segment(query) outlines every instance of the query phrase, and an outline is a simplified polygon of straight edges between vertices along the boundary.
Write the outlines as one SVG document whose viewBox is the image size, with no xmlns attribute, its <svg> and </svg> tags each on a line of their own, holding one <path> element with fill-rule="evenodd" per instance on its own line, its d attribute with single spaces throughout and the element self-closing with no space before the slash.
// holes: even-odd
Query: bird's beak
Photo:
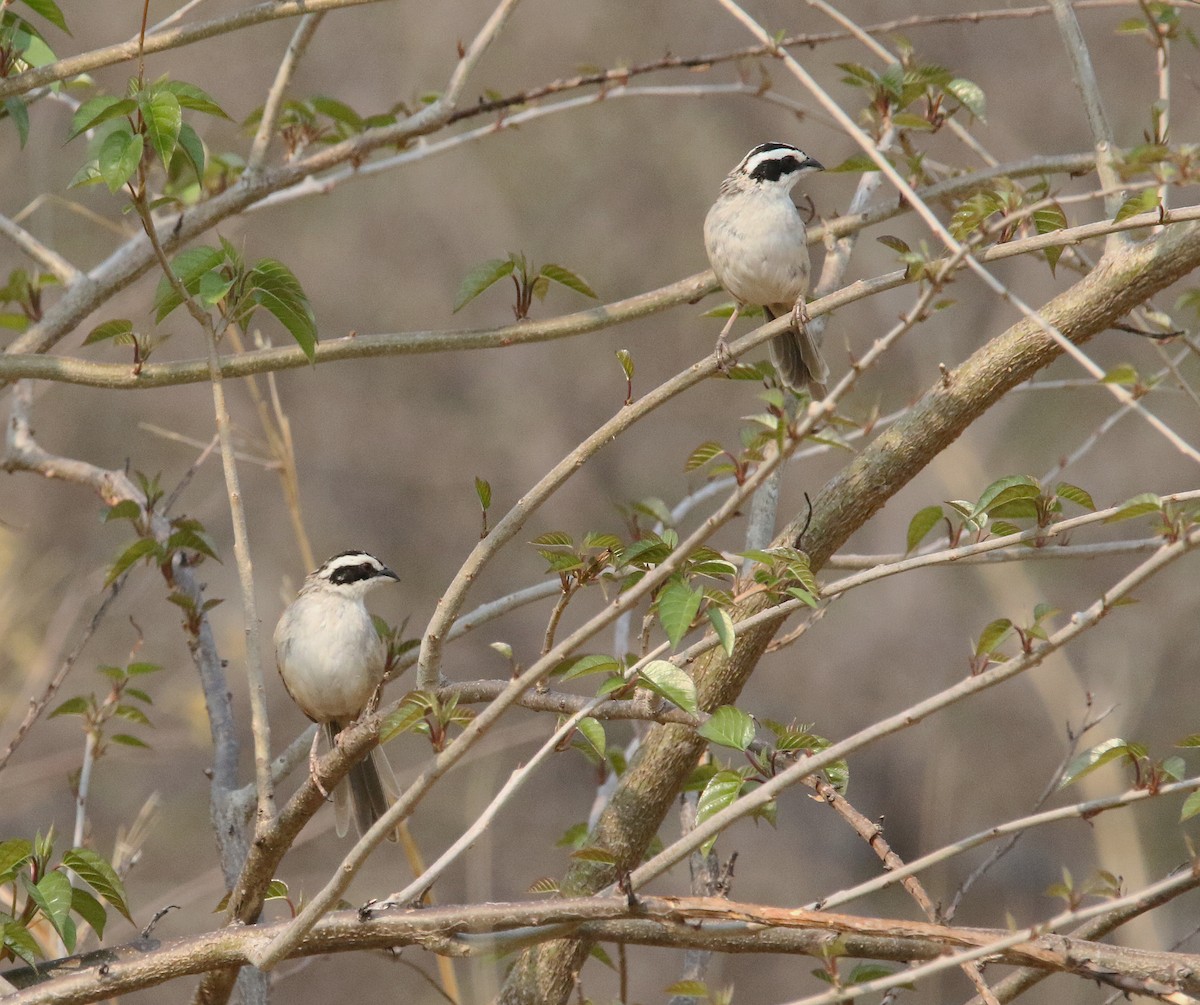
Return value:
<svg viewBox="0 0 1200 1005">
<path fill-rule="evenodd" d="M 381 570 L 381 574 L 386 576 L 392 579 L 392 580 L 399 581 L 400 577 L 394 572 L 389 568 L 385 567 Z"/>
<path fill-rule="evenodd" d="M 800 164 L 801 169 L 810 169 L 818 171 L 823 171 L 824 167 L 820 162 L 810 156 Z"/>
</svg>

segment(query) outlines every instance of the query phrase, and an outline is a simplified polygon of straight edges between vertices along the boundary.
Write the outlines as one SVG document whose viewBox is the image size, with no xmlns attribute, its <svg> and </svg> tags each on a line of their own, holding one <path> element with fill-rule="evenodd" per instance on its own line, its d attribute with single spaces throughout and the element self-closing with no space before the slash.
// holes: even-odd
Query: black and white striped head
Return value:
<svg viewBox="0 0 1200 1005">
<path fill-rule="evenodd" d="M 722 183 L 722 193 L 757 188 L 785 193 L 789 192 L 801 175 L 808 172 L 823 170 L 823 165 L 798 148 L 789 144 L 777 142 L 766 142 L 752 148 Z"/>
<path fill-rule="evenodd" d="M 363 550 L 348 550 L 332 557 L 307 577 L 302 592 L 314 590 L 331 590 L 343 596 L 360 598 L 376 585 L 399 580 L 398 576 L 375 557 Z"/>
</svg>

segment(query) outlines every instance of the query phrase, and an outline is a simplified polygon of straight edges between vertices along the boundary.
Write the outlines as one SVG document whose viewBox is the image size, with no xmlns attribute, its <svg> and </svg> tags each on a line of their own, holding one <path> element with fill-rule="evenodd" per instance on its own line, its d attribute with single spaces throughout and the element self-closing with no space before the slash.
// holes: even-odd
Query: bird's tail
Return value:
<svg viewBox="0 0 1200 1005">
<path fill-rule="evenodd" d="M 391 768 L 382 749 L 375 746 L 363 760 L 352 766 L 345 781 L 337 786 L 333 792 L 336 830 L 340 838 L 347 833 L 352 812 L 358 834 L 363 835 L 387 810 L 399 798 L 398 786 Z M 337 735 L 346 725 L 338 722 L 327 722 L 325 726 L 328 739 L 332 745 Z M 398 826 L 386 835 L 392 841 L 398 840 Z"/>
<path fill-rule="evenodd" d="M 829 377 L 829 369 L 815 341 L 805 326 L 799 325 L 772 339 L 769 345 L 770 358 L 784 384 L 797 394 L 807 387 L 815 400 L 826 397 L 827 390 L 825 383 Z M 773 320 L 787 312 L 788 308 L 779 304 L 772 307 L 764 307 L 764 313 L 768 320 Z"/>
</svg>

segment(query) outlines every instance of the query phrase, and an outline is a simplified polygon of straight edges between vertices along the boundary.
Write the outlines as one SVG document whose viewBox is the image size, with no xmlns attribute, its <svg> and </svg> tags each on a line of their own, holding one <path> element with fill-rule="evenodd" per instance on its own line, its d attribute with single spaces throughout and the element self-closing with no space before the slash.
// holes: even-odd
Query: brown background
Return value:
<svg viewBox="0 0 1200 1005">
<path fill-rule="evenodd" d="M 607 302 L 666 284 L 706 267 L 699 226 L 723 176 L 751 145 L 770 138 L 795 142 L 830 166 L 856 150 L 819 111 L 802 122 L 780 107 L 746 97 L 613 98 L 221 225 L 219 232 L 253 257 L 280 257 L 305 284 L 324 336 L 504 324 L 510 289 L 499 286 L 451 318 L 453 293 L 472 264 L 514 250 L 579 271 Z M 716 299 L 613 330 L 540 346 L 336 364 L 280 375 L 278 386 L 296 438 L 305 520 L 319 558 L 351 546 L 369 548 L 401 573 L 400 585 L 374 595 L 372 609 L 416 635 L 479 532 L 473 477 L 491 481 L 497 516 L 576 443 L 620 408 L 625 386 L 613 352 L 631 351 L 640 394 L 710 351 L 719 322 L 699 317 Z M 1117 709 L 1096 735 L 1144 739 L 1162 757 L 1173 740 L 1195 731 L 1195 563 L 1179 564 L 1137 594 L 1140 600 L 1037 671 L 854 757 L 850 795 L 907 858 L 1028 810 L 1065 751 L 1064 722 L 1080 720 L 1086 691 Z M 1026 620 L 1035 602 L 1081 610 L 1130 565 L 1126 559 L 932 570 L 882 582 L 839 601 L 800 644 L 764 660 L 741 705 L 758 716 L 811 723 L 836 739 L 962 678 L 973 637 L 995 616 Z M 208 818 L 208 727 L 182 634 L 156 574 L 136 573 L 63 692 L 100 690 L 94 665 L 126 662 L 139 625 L 147 640 L 137 657 L 155 662 L 152 752 L 116 748 L 97 765 L 89 808 L 93 846 L 104 852 L 153 791 L 162 810 L 128 886 L 140 923 L 167 902 L 181 905 L 157 930 L 165 937 L 210 927 L 222 888 Z M 80 488 L 21 475 L 0 480 L 0 736 L 7 737 L 96 604 L 104 569 L 129 541 L 125 524 L 102 524 L 100 503 Z M 673 504 L 703 481 L 682 471 L 688 452 L 705 439 L 736 443 L 741 417 L 757 410 L 753 384 L 713 381 L 672 402 L 593 459 L 530 523 L 474 588 L 468 607 L 542 579 L 545 565 L 524 542 L 546 531 L 624 530 L 617 505 L 652 495 Z M 525 2 L 467 87 L 508 93 L 594 67 L 741 48 L 750 39 L 716 4 Z M 915 29 L 908 34 L 922 56 L 982 85 L 989 101 L 981 141 L 1004 161 L 1085 150 L 1091 143 L 1051 18 Z M 379 4 L 326 17 L 291 92 L 334 96 L 366 115 L 440 88 L 491 2 Z M 1012 393 L 849 543 L 851 552 L 900 552 L 910 515 L 931 502 L 977 496 L 994 477 L 1045 473 L 1115 409 L 1103 389 Z M 1032 921 L 1059 909 L 1044 893 L 1066 865 L 1080 882 L 1099 867 L 1122 873 L 1131 886 L 1158 877 L 1184 857 L 1174 802 L 1031 834 L 969 897 L 958 920 L 987 925 Z M 206 443 L 215 430 L 205 385 L 123 394 L 44 384 L 33 413 L 42 445 L 68 456 L 180 478 L 197 451 L 149 430 L 148 424 Z M 494 830 L 436 888 L 441 902 L 521 897 L 538 877 L 561 875 L 568 859 L 552 842 L 592 807 L 594 773 L 577 754 L 563 754 L 503 813 Z M 830 814 L 795 791 L 781 799 L 778 829 L 741 823 L 717 847 L 740 852 L 735 897 L 793 906 L 875 874 L 874 857 Z M 65 189 L 85 154 L 82 140 L 65 145 L 70 110 L 47 101 L 34 109 L 30 146 L 21 153 L 8 126 L 0 133 L 1 211 L 14 216 L 42 192 L 53 195 L 25 224 L 80 267 L 94 266 L 115 246 L 112 232 L 67 210 L 72 199 L 129 229 L 105 191 Z M 862 381 L 843 409 L 854 419 L 900 407 L 1018 316 L 965 275 L 949 291 L 957 304 L 922 325 Z M 64 848 L 74 819 L 69 780 L 83 749 L 76 719 L 44 722 L 0 780 L 0 837 L 54 825 Z M 281 21 L 149 59 L 148 71 L 202 84 L 239 122 L 260 103 L 295 24 Z M 520 712 L 425 802 L 412 827 L 431 860 L 469 822 L 552 722 Z M 1138 418 L 1127 418 L 1065 476 L 1106 505 L 1141 492 L 1194 488 L 1197 471 Z M 1131 8 L 1081 14 L 1119 143 L 1140 142 L 1155 91 L 1151 48 L 1112 32 Z M 273 472 L 241 465 L 264 638 L 304 572 Z M 203 569 L 212 593 L 228 600 L 214 615 L 243 729 L 246 725 L 240 610 L 223 478 L 215 458 L 200 470 L 181 507 L 204 522 L 225 563 Z M 358 954 L 280 968 L 279 1001 L 324 1002 L 350 988 L 422 1002 L 438 1000 L 408 968 Z M 506 640 L 525 664 L 536 655 L 549 606 L 541 604 L 452 646 L 445 669 L 456 680 L 505 674 L 489 642 Z M 735 984 L 737 1002 L 774 1002 L 817 991 L 810 960 L 748 957 L 715 964 L 712 984 Z M 843 309 L 828 328 L 826 350 L 836 377 L 912 302 L 910 289 Z M 73 37 L 49 36 L 62 55 L 125 39 L 136 31 L 137 4 L 65 4 Z M 295 895 L 312 894 L 344 852 L 323 812 L 280 871 Z M 104 305 L 59 351 L 112 361 L 116 348 L 78 349 L 90 325 L 122 315 L 150 324 L 151 276 Z M 841 84 L 837 61 L 873 62 L 855 42 L 797 54 L 843 106 L 855 111 L 863 95 Z M 903 217 L 865 235 L 851 268 L 852 280 L 895 267 L 879 234 L 926 238 L 916 221 Z M 1195 137 L 1196 50 L 1176 47 L 1174 140 Z M 782 500 L 789 515 L 846 460 L 834 451 L 790 466 Z M 676 956 L 642 951 L 632 955 L 635 999 L 653 1002 L 679 973 Z M 995 269 L 1033 305 L 1070 282 L 1031 258 Z M 407 872 L 398 852 L 386 847 L 350 889 L 355 903 L 403 886 Z M 1161 366 L 1154 347 L 1112 332 L 1088 347 L 1100 365 Z M 749 8 L 771 29 L 827 31 L 832 25 L 801 3 L 758 3 Z M 1185 902 L 1129 932 L 1136 944 L 1165 948 L 1188 928 Z M 845 209 L 858 176 L 826 173 L 807 185 L 823 217 Z M 268 683 L 277 749 L 305 725 L 271 672 Z M 197 358 L 201 341 L 179 311 L 160 327 L 174 334 L 156 358 Z M 1194 443 L 1197 411 L 1181 394 L 1151 398 L 1156 411 Z M 204 120 L 199 127 L 211 149 L 246 151 L 249 139 L 233 125 Z M 230 387 L 244 451 L 265 455 L 247 397 Z M 1096 1001 L 1096 990 L 1058 979 L 1029 997 L 1038 1002 Z M 947 898 L 981 852 L 927 875 L 933 898 Z M 498 969 L 489 963 L 459 968 L 467 1001 L 484 1000 Z M 423 743 L 406 735 L 387 749 L 402 778 L 416 768 Z M 862 25 L 900 14 L 897 4 L 855 0 L 844 7 Z M 735 79 L 726 66 L 706 74 L 665 73 L 651 82 L 695 86 Z M 931 157 L 970 168 L 978 161 L 947 137 L 934 137 Z M 1113 769 L 1068 792 L 1071 800 L 1122 788 Z M 913 905 L 894 893 L 855 909 L 915 917 Z M 605 968 L 591 964 L 585 986 L 598 1002 L 617 993 Z M 558 288 L 533 313 L 542 318 L 586 305 Z M 910 997 L 913 1001 L 965 996 L 959 974 Z M 779 66 L 767 66 L 780 92 L 815 108 Z M 99 71 L 100 86 L 119 93 L 131 67 Z M 0 245 L 0 273 L 26 264 L 10 245 Z M 678 869 L 655 889 L 682 893 L 687 877 Z M 1092 203 L 1067 207 L 1073 223 L 1103 212 Z M 180 1000 L 177 988 L 133 996 L 136 1001 Z M 739 523 L 717 538 L 722 548 L 741 547 Z M 599 598 L 582 599 L 565 621 L 575 625 Z M 1077 367 L 1059 363 L 1045 378 L 1080 378 Z M 926 0 L 919 12 L 956 11 L 963 5 Z M 238 6 L 213 2 L 194 15 L 207 18 Z M 412 950 L 404 958 L 432 970 L 432 959 Z M 110 941 L 133 934 L 114 920 Z M 1064 193 L 1089 185 L 1053 179 Z"/>
</svg>

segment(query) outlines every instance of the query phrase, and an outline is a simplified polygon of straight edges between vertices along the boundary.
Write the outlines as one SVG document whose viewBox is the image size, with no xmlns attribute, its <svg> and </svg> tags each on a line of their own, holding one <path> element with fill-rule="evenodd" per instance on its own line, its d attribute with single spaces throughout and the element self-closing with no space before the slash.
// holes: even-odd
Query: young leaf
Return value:
<svg viewBox="0 0 1200 1005">
<path fill-rule="evenodd" d="M 72 911 L 81 917 L 96 933 L 98 937 L 102 938 L 105 925 L 107 921 L 107 912 L 101 903 L 91 894 L 81 888 L 72 889 L 71 906 Z"/>
<path fill-rule="evenodd" d="M 754 738 L 755 732 L 754 722 L 750 715 L 732 705 L 723 705 L 715 710 L 710 718 L 697 729 L 698 734 L 721 746 L 743 751 L 747 749 Z"/>
<path fill-rule="evenodd" d="M 104 583 L 105 587 L 109 586 L 126 571 L 143 558 L 158 555 L 158 544 L 153 538 L 139 538 L 120 555 L 108 572 Z"/>
<path fill-rule="evenodd" d="M 695 686 L 690 676 L 683 670 L 664 660 L 653 660 L 639 672 L 639 681 L 652 691 L 671 701 L 684 711 L 694 715 L 698 710 Z"/>
<path fill-rule="evenodd" d="M 550 281 L 555 282 L 592 299 L 600 299 L 586 281 L 576 274 L 560 266 L 552 264 L 547 264 L 541 267 L 539 275 Z"/>
<path fill-rule="evenodd" d="M 462 281 L 453 303 L 452 312 L 455 313 L 485 290 L 506 276 L 512 273 L 516 263 L 511 257 L 506 259 L 492 259 L 475 266 Z"/>
<path fill-rule="evenodd" d="M 489 482 L 476 476 L 474 482 L 476 491 L 481 507 L 485 511 L 490 508 L 492 497 L 492 490 Z"/>
<path fill-rule="evenodd" d="M 975 656 L 991 655 L 1012 630 L 1012 623 L 1010 619 L 1002 618 L 993 621 L 986 626 L 980 636 L 975 649 Z"/>
<path fill-rule="evenodd" d="M 207 92 L 196 85 L 181 81 L 164 81 L 158 86 L 173 95 L 180 106 L 200 113 L 228 119 L 229 117 Z"/>
<path fill-rule="evenodd" d="M 1094 501 L 1087 491 L 1077 486 L 1061 481 L 1055 488 L 1055 494 L 1061 498 L 1072 502 L 1093 513 L 1096 508 Z"/>
<path fill-rule="evenodd" d="M 150 142 L 152 148 L 158 155 L 165 169 L 169 168 L 171 158 L 175 151 L 182 123 L 182 116 L 180 104 L 176 96 L 168 90 L 156 86 L 139 93 L 137 101 L 146 127 L 146 135 Z"/>
<path fill-rule="evenodd" d="M 195 294 L 198 290 L 200 281 L 204 274 L 221 266 L 225 260 L 225 255 L 220 249 L 204 246 L 186 249 L 174 258 L 171 263 L 172 270 L 189 293 Z M 154 302 L 156 322 L 160 322 L 183 302 L 169 281 L 163 276 L 157 287 Z"/>
<path fill-rule="evenodd" d="M 118 128 L 107 136 L 100 149 L 97 161 L 99 173 L 111 192 L 115 193 L 131 178 L 136 171 L 141 159 L 144 147 L 144 140 L 141 134 L 133 134 L 126 128 Z"/>
<path fill-rule="evenodd" d="M 84 848 L 74 848 L 63 854 L 63 865 L 75 871 L 78 876 L 91 887 L 106 901 L 115 908 L 132 924 L 134 923 L 126 903 L 124 889 L 120 879 L 107 861 L 95 852 Z"/>
<path fill-rule="evenodd" d="M 1125 758 L 1134 760 L 1145 755 L 1145 749 L 1139 745 L 1114 737 L 1093 747 L 1076 757 L 1068 766 L 1063 775 L 1058 787 L 1063 788 L 1073 783 L 1083 776 L 1116 759 Z"/>
<path fill-rule="evenodd" d="M 983 90 L 972 81 L 961 78 L 954 78 L 945 84 L 945 91 L 951 95 L 976 118 L 982 122 L 986 123 L 986 102 Z"/>
<path fill-rule="evenodd" d="M 555 675 L 560 676 L 563 682 L 596 673 L 615 673 L 620 671 L 621 667 L 617 660 L 606 654 L 595 653 L 569 658 L 561 663 L 551 672 Z"/>
<path fill-rule="evenodd" d="M 606 735 L 602 724 L 591 716 L 581 719 L 576 728 L 588 747 L 601 759 L 605 756 L 606 746 Z"/>
<path fill-rule="evenodd" d="M 1106 524 L 1162 511 L 1162 500 L 1154 493 L 1142 493 L 1128 500 L 1114 513 L 1105 519 Z"/>
<path fill-rule="evenodd" d="M 702 592 L 694 589 L 683 582 L 677 580 L 667 584 L 659 594 L 657 604 L 659 620 L 673 647 L 677 646 L 689 629 L 699 610 L 703 597 Z"/>
<path fill-rule="evenodd" d="M 1200 791 L 1193 791 L 1186 799 L 1182 807 L 1179 820 L 1183 822 L 1195 816 L 1200 813 Z"/>
<path fill-rule="evenodd" d="M 119 99 L 113 96 L 98 96 L 85 101 L 73 114 L 71 130 L 67 141 L 105 122 L 121 116 L 129 115 L 137 109 L 137 102 L 131 98 Z"/>
<path fill-rule="evenodd" d="M 33 853 L 32 843 L 25 839 L 15 838 L 0 842 L 0 883 L 6 884 L 11 881 L 21 867 L 29 860 Z"/>
<path fill-rule="evenodd" d="M 203 182 L 205 166 L 205 150 L 202 142 L 192 126 L 185 122 L 181 124 L 178 140 L 178 152 L 182 153 L 195 174 L 198 182 Z"/>
<path fill-rule="evenodd" d="M 624 374 L 627 380 L 632 380 L 634 373 L 634 361 L 632 355 L 628 350 L 621 349 L 616 351 L 616 356 Z"/>
<path fill-rule="evenodd" d="M 972 517 L 987 513 L 1001 506 L 1020 500 L 1036 499 L 1042 492 L 1037 480 L 1029 476 L 1017 475 L 998 479 L 988 486 L 973 507 Z"/>
<path fill-rule="evenodd" d="M 1156 209 L 1160 205 L 1157 191 L 1153 189 L 1147 189 L 1128 198 L 1124 201 L 1114 217 L 1114 222 L 1118 223 L 1130 217 Z"/>
<path fill-rule="evenodd" d="M 914 515 L 909 524 L 906 537 L 906 554 L 914 550 L 943 518 L 944 514 L 941 506 L 932 505 L 923 508 Z"/>
<path fill-rule="evenodd" d="M 285 265 L 273 259 L 262 259 L 256 263 L 250 277 L 256 288 L 254 295 L 255 301 L 280 321 L 293 337 L 311 363 L 314 358 L 317 336 L 315 317 L 308 299 L 296 277 Z"/>
<path fill-rule="evenodd" d="M 82 345 L 88 345 L 125 335 L 131 335 L 133 331 L 133 324 L 131 320 L 125 319 L 116 319 L 98 325 L 89 332 Z"/>
<path fill-rule="evenodd" d="M 708 611 L 709 620 L 715 631 L 727 656 L 732 656 L 734 649 L 736 638 L 734 625 L 731 617 L 723 608 L 716 606 L 711 606 Z"/>
<path fill-rule="evenodd" d="M 685 472 L 692 472 L 725 453 L 723 447 L 717 441 L 706 441 L 695 448 L 689 456 L 684 467 Z"/>
<path fill-rule="evenodd" d="M 698 824 L 735 802 L 745 780 L 739 772 L 727 769 L 716 772 L 708 782 L 698 798 L 696 819 Z M 700 852 L 705 855 L 710 851 L 716 839 L 715 835 L 701 846 Z"/>
</svg>

